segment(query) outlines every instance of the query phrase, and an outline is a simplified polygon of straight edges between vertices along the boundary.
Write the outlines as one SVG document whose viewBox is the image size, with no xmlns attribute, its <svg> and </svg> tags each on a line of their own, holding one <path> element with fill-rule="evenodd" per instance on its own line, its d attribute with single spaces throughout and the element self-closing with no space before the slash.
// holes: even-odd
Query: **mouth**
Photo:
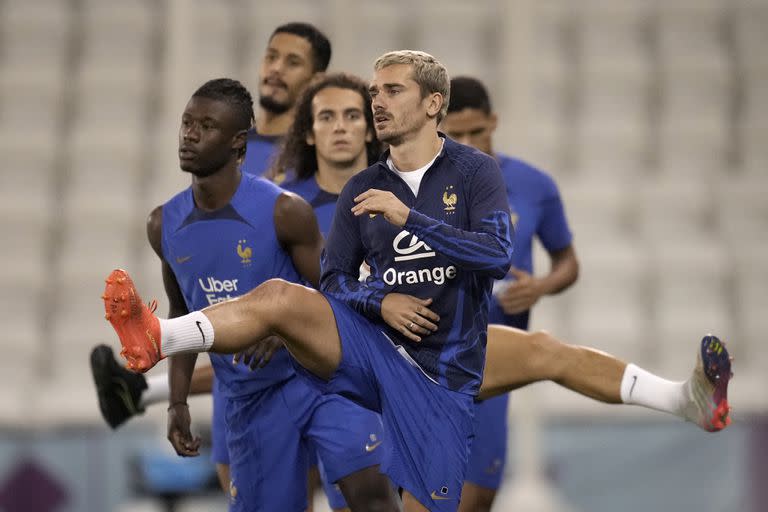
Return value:
<svg viewBox="0 0 768 512">
<path fill-rule="evenodd" d="M 389 120 L 389 116 L 385 114 L 375 114 L 374 117 L 374 121 L 378 124 L 383 123 Z"/>
<path fill-rule="evenodd" d="M 192 150 L 188 148 L 180 148 L 178 153 L 181 160 L 191 160 L 197 157 L 197 153 Z"/>
<path fill-rule="evenodd" d="M 346 148 L 350 146 L 350 144 L 348 141 L 340 140 L 339 141 L 335 141 L 333 144 L 333 147 L 338 148 Z"/>
<path fill-rule="evenodd" d="M 263 81 L 263 84 L 270 87 L 278 88 L 283 89 L 287 89 L 287 85 L 281 80 L 273 78 L 268 78 Z"/>
</svg>

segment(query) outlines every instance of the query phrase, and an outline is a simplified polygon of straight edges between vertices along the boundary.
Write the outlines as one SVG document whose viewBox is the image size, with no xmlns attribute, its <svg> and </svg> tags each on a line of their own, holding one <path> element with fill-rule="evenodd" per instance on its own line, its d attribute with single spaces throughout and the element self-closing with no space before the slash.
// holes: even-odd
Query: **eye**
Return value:
<svg viewBox="0 0 768 512">
<path fill-rule="evenodd" d="M 348 119 L 353 120 L 358 120 L 362 117 L 361 113 L 357 112 L 352 112 L 348 114 Z"/>
</svg>

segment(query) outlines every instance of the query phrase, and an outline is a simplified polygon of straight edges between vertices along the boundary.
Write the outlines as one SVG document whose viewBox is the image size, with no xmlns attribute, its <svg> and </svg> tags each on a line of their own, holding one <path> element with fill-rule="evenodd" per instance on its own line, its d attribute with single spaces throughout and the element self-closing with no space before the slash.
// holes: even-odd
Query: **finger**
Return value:
<svg viewBox="0 0 768 512">
<path fill-rule="evenodd" d="M 424 318 L 429 321 L 436 323 L 439 322 L 440 318 L 437 314 L 428 308 L 423 306 L 418 306 L 416 309 L 416 314 Z"/>
<path fill-rule="evenodd" d="M 263 357 L 259 365 L 259 368 L 262 368 L 268 364 L 271 360 L 276 351 L 280 348 L 278 347 L 274 347 L 266 352 Z"/>
<path fill-rule="evenodd" d="M 421 341 L 421 337 L 409 330 L 407 326 L 403 325 L 400 330 L 400 332 L 404 334 L 405 336 L 411 340 L 416 342 L 420 342 Z"/>
<path fill-rule="evenodd" d="M 233 355 L 232 364 L 235 365 L 239 364 L 243 356 L 243 354 L 242 352 L 238 352 Z"/>
<path fill-rule="evenodd" d="M 428 319 L 422 316 L 417 315 L 414 319 L 414 324 L 418 327 L 424 330 L 424 332 L 420 332 L 420 334 L 429 334 L 433 332 L 437 331 L 438 327 L 435 323 L 432 322 Z"/>
<path fill-rule="evenodd" d="M 380 191 L 377 189 L 368 189 L 368 190 L 360 194 L 354 198 L 354 201 L 359 203 L 359 202 L 363 201 L 368 198 L 376 196 Z"/>
<path fill-rule="evenodd" d="M 422 305 L 424 306 L 428 306 L 433 303 L 433 299 L 431 298 L 422 299 L 417 297 L 413 297 L 414 299 Z"/>
<path fill-rule="evenodd" d="M 515 277 L 519 279 L 523 278 L 528 276 L 528 273 L 522 270 L 515 267 L 510 267 L 509 274 L 511 274 Z"/>
<path fill-rule="evenodd" d="M 426 335 L 431 334 L 431 331 L 424 327 L 419 324 L 419 323 L 415 321 L 413 322 L 408 322 L 406 326 L 410 332 L 422 336 Z"/>
</svg>

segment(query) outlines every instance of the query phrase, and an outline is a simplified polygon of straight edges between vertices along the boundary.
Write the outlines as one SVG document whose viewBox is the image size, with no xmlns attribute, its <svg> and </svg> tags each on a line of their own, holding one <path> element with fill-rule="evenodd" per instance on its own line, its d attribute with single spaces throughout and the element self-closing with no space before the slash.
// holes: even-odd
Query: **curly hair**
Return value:
<svg viewBox="0 0 768 512">
<path fill-rule="evenodd" d="M 363 100 L 363 110 L 367 126 L 373 135 L 372 140 L 366 143 L 367 160 L 369 165 L 376 161 L 381 153 L 382 147 L 373 130 L 373 117 L 370 105 L 371 101 L 367 83 L 358 77 L 344 73 L 334 73 L 318 77 L 309 84 L 297 102 L 294 121 L 284 140 L 280 153 L 268 175 L 274 178 L 292 170 L 297 179 L 306 179 L 314 175 L 317 171 L 318 166 L 315 146 L 307 143 L 307 136 L 311 133 L 313 124 L 312 101 L 319 92 L 330 87 L 334 87 L 351 90 L 359 93 Z"/>
</svg>

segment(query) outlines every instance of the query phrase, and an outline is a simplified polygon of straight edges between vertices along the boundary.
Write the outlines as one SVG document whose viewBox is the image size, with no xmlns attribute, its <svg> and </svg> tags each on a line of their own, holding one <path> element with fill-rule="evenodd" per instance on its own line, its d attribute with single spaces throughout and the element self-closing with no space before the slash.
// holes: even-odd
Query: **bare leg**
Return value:
<svg viewBox="0 0 768 512">
<path fill-rule="evenodd" d="M 490 512 L 494 500 L 496 495 L 496 489 L 485 488 L 470 482 L 465 482 L 462 491 L 459 512 Z"/>
<path fill-rule="evenodd" d="M 393 492 L 388 479 L 384 474 L 380 473 L 379 466 L 375 465 L 355 472 L 338 481 L 339 486 L 351 510 L 371 512 L 399 512 L 398 500 Z"/>
<path fill-rule="evenodd" d="M 226 496 L 229 496 L 230 492 L 230 470 L 229 465 L 217 463 L 216 468 L 217 475 L 220 485 Z"/>
<path fill-rule="evenodd" d="M 565 344 L 546 332 L 530 332 L 499 325 L 489 325 L 485 372 L 479 398 L 485 399 L 502 394 L 535 382 L 550 380 L 576 392 L 602 402 L 611 403 L 621 403 L 621 385 L 626 363 L 606 353 L 587 347 Z"/>
<path fill-rule="evenodd" d="M 266 282 L 244 295 L 234 300 L 214 305 L 202 310 L 213 326 L 215 334 L 212 352 L 225 353 L 236 353 L 270 335 L 277 335 L 283 338 L 290 353 L 303 367 L 322 378 L 330 378 L 341 361 L 341 344 L 333 312 L 327 300 L 317 290 L 275 279 Z M 301 314 L 296 314 L 296 304 L 301 304 Z"/>
<path fill-rule="evenodd" d="M 405 490 L 403 492 L 403 503 L 405 512 L 429 512 L 429 509 L 420 502 L 409 492 Z"/>
</svg>

